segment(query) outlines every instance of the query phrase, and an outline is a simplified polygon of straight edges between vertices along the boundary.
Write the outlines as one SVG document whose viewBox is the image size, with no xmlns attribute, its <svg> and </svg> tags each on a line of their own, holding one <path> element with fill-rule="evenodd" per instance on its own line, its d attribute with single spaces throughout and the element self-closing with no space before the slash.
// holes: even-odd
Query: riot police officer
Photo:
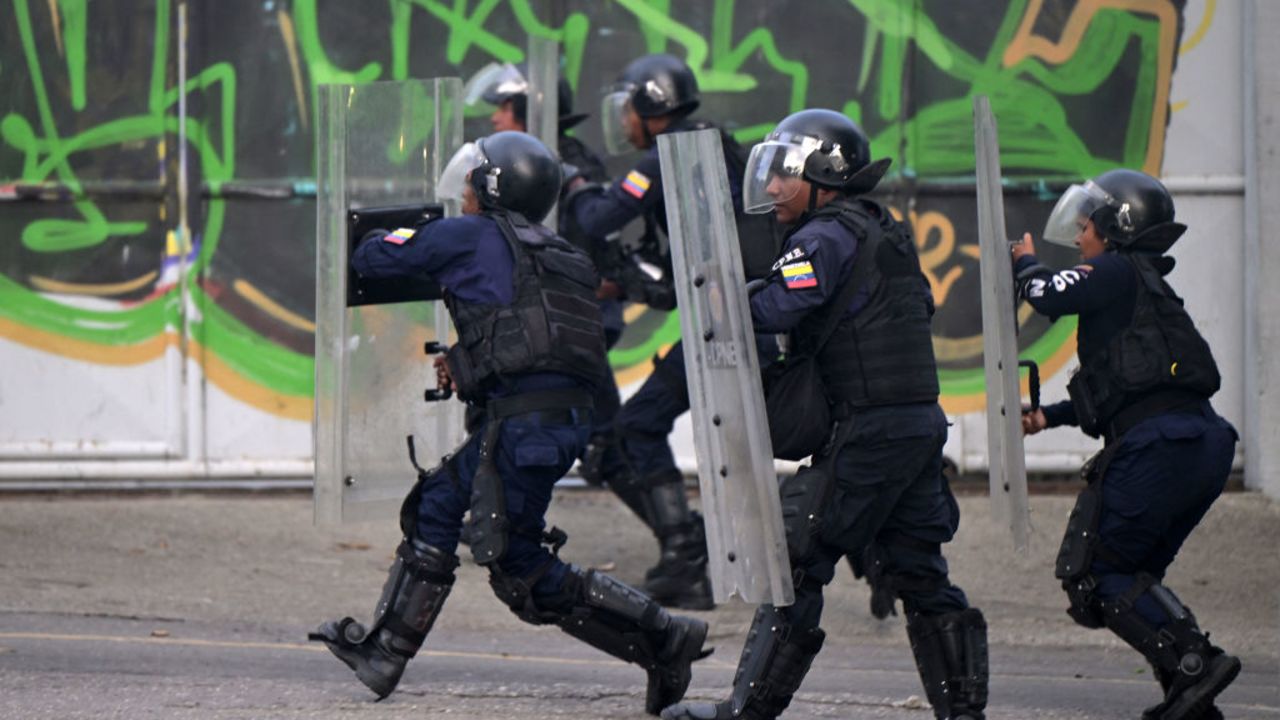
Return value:
<svg viewBox="0 0 1280 720">
<path fill-rule="evenodd" d="M 592 391 L 606 367 L 598 307 L 594 295 L 597 281 L 588 257 L 539 223 L 553 205 L 560 182 L 560 164 L 539 141 L 523 133 L 498 133 L 462 147 L 441 176 L 440 194 L 462 196 L 464 215 L 391 232 L 374 230 L 356 250 L 351 265 L 362 278 L 430 277 L 441 283 L 459 338 L 438 364 L 438 371 L 461 398 L 483 413 L 465 442 L 438 467 L 421 473 L 402 510 L 402 540 L 369 629 L 349 618 L 324 623 L 311 638 L 322 641 L 380 698 L 394 691 L 408 660 L 418 651 L 449 594 L 458 562 L 455 552 L 464 514 L 470 509 L 471 549 L 478 563 L 488 568 L 493 590 L 521 619 L 534 624 L 555 624 L 574 637 L 619 658 L 641 665 L 648 674 L 647 712 L 653 713 L 682 696 L 690 680 L 690 664 L 701 656 L 707 627 L 703 621 L 670 615 L 641 592 L 595 570 L 583 570 L 560 561 L 555 553 L 566 538 L 559 530 L 546 531 L 544 519 L 553 486 L 574 462 L 590 432 Z"/>
<path fill-rule="evenodd" d="M 469 105 L 481 100 L 495 108 L 489 117 L 494 133 L 505 131 L 527 132 L 528 84 L 525 64 L 492 64 L 484 68 L 468 81 L 465 93 Z M 598 156 L 579 139 L 567 133 L 590 116 L 586 113 L 573 113 L 573 92 L 567 80 L 560 76 L 557 83 L 558 126 L 557 151 L 562 162 L 572 166 L 579 175 L 590 182 L 602 182 L 608 177 L 604 165 Z"/>
<path fill-rule="evenodd" d="M 528 84 L 523 64 L 491 64 L 480 71 L 467 83 L 466 98 L 469 105 L 482 101 L 494 107 L 490 120 L 494 132 L 508 131 L 527 132 Z M 596 390 L 594 423 L 590 440 L 583 454 L 579 472 L 585 480 L 596 485 L 602 484 L 605 473 L 624 466 L 613 428 L 614 419 L 622 402 L 614 377 L 610 371 L 604 374 Z M 559 113 L 557 147 L 565 177 L 564 188 L 579 178 L 584 182 L 597 185 L 608 180 L 604 162 L 584 143 L 567 132 L 589 116 L 585 113 L 573 113 L 573 93 L 567 81 L 561 76 L 557 83 Z M 598 268 L 610 264 L 603 258 L 610 250 L 608 238 L 588 235 L 572 215 L 563 201 L 567 190 L 562 192 L 558 215 L 559 234 L 588 253 Z M 599 301 L 607 350 L 619 341 L 624 328 L 622 301 L 614 297 L 602 297 Z"/>
<path fill-rule="evenodd" d="M 1079 247 L 1082 261 L 1058 273 L 1038 262 L 1030 234 L 1012 248 L 1019 293 L 1039 312 L 1052 318 L 1077 314 L 1079 367 L 1068 384 L 1070 399 L 1023 415 L 1024 432 L 1076 424 L 1090 436 L 1104 438 L 1104 449 L 1086 466 L 1088 483 L 1072 514 L 1055 569 L 1069 597 L 1071 618 L 1086 627 L 1109 629 L 1148 659 L 1166 695 L 1160 703 L 1144 712 L 1144 718 L 1167 720 L 1221 716 L 1212 701 L 1239 673 L 1241 662 L 1210 643 L 1191 612 L 1161 580 L 1185 539 L 1222 491 L 1233 461 L 1236 431 L 1214 411 L 1208 399 L 1219 389 L 1220 377 L 1210 350 L 1165 278 L 1175 261 L 1164 254 L 1187 228 L 1174 221 L 1174 202 L 1157 179 L 1130 169 L 1108 171 L 1083 185 L 1072 185 L 1056 205 L 1044 233 L 1044 240 Z"/>
<path fill-rule="evenodd" d="M 672 55 L 648 55 L 629 63 L 601 103 L 606 149 L 614 154 L 637 149 L 646 153 L 626 175 L 606 188 L 583 185 L 575 188 L 565 203 L 582 230 L 595 237 L 611 235 L 636 218 L 644 219 L 645 233 L 639 250 L 602 269 L 605 293 L 660 310 L 674 310 L 676 300 L 670 259 L 664 238 L 667 226 L 656 135 L 713 127 L 691 117 L 701 101 L 693 70 Z M 667 439 L 677 418 L 690 408 L 682 347 L 678 341 L 654 366 L 652 374 L 619 411 L 614 424 L 624 450 L 625 465 L 601 468 L 612 490 L 652 528 L 661 546 L 660 562 L 648 572 L 644 589 L 665 605 L 703 610 L 713 606 L 707 568 L 705 532 L 701 516 L 689 509 L 682 477 Z M 743 164 L 736 142 L 722 132 L 735 207 L 741 209 L 740 177 Z M 762 237 L 766 245 L 772 240 L 767 234 L 743 237 Z M 761 358 L 770 356 L 767 339 Z M 766 259 L 774 255 L 770 245 Z"/>
<path fill-rule="evenodd" d="M 938 718 L 981 720 L 986 703 L 988 673 L 986 625 L 983 615 L 948 578 L 948 566 L 940 550 L 958 528 L 958 508 L 942 475 L 942 451 L 948 422 L 937 402 L 939 388 L 931 338 L 932 295 L 909 230 L 882 206 L 866 198 L 887 169 L 889 160 L 870 161 L 868 139 L 852 120 L 831 110 L 809 109 L 788 116 L 750 153 L 742 195 L 747 212 L 773 212 L 789 229 L 772 275 L 749 299 L 756 330 L 789 334 L 788 354 L 815 356 L 834 424 L 809 466 L 782 485 L 782 506 L 794 574 L 796 602 L 791 607 L 760 606 L 753 620 L 729 697 L 718 704 L 683 703 L 664 710 L 664 719 L 774 719 L 787 707 L 826 638 L 820 627 L 824 586 L 833 579 L 835 565 L 846 555 L 869 559 L 862 571 L 875 575 L 875 593 L 903 604 L 910 641 L 927 696 Z"/>
</svg>

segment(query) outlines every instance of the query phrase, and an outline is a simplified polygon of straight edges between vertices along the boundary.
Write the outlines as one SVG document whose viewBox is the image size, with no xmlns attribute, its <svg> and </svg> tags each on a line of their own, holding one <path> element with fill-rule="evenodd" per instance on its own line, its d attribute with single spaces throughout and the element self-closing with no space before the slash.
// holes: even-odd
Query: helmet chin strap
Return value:
<svg viewBox="0 0 1280 720">
<path fill-rule="evenodd" d="M 807 208 L 806 212 L 811 213 L 816 209 L 817 205 L 818 186 L 810 181 L 810 190 Z"/>
</svg>

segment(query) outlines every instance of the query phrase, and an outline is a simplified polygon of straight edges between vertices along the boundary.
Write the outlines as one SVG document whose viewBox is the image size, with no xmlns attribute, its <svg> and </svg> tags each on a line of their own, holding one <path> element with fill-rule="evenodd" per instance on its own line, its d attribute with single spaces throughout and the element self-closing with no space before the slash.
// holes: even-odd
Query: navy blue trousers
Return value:
<svg viewBox="0 0 1280 720">
<path fill-rule="evenodd" d="M 573 411 L 574 424 L 543 424 L 541 412 L 506 418 L 499 436 L 495 461 L 504 486 L 507 514 L 511 526 L 526 532 L 510 534 L 507 553 L 497 562 L 504 573 L 516 577 L 527 577 L 546 566 L 547 570 L 533 588 L 534 598 L 556 595 L 562 585 L 569 566 L 551 554 L 547 548 L 533 538 L 545 528 L 544 519 L 555 483 L 568 471 L 587 443 L 591 428 L 591 412 Z M 479 447 L 488 422 L 484 422 L 472 432 L 446 465 L 431 470 L 420 484 L 415 531 L 420 539 L 444 552 L 455 553 L 464 516 L 470 505 L 471 484 L 479 463 Z"/>
<path fill-rule="evenodd" d="M 807 579 L 796 588 L 796 604 L 780 609 L 797 630 L 818 628 L 823 607 L 822 587 L 833 579 L 836 565 L 847 554 L 858 558 L 873 541 L 882 547 L 886 575 L 904 575 L 935 585 L 934 589 L 901 591 L 905 611 L 931 616 L 969 608 L 964 592 L 949 582 L 947 561 L 941 554 L 893 543 L 889 538 L 899 534 L 923 543 L 945 543 L 952 539 L 959 523 L 959 509 L 942 474 L 942 448 L 947 436 L 946 417 L 936 403 L 877 408 L 859 412 L 853 420 L 853 434 L 838 451 L 834 465 L 836 483 L 831 505 L 823 517 L 824 527 L 817 549 L 799 568 Z"/>
<path fill-rule="evenodd" d="M 1188 536 L 1221 493 L 1230 472 L 1237 437 L 1236 431 L 1205 402 L 1198 410 L 1154 416 L 1126 431 L 1101 481 L 1102 509 L 1099 521 L 1099 541 L 1125 562 L 1121 568 L 1095 558 L 1090 569 L 1099 583 L 1096 593 L 1101 601 L 1117 597 L 1130 588 L 1137 573 L 1147 573 L 1160 581 Z M 1149 594 L 1141 595 L 1134 607 L 1143 618 L 1158 628 L 1169 620 L 1168 616 Z"/>
</svg>

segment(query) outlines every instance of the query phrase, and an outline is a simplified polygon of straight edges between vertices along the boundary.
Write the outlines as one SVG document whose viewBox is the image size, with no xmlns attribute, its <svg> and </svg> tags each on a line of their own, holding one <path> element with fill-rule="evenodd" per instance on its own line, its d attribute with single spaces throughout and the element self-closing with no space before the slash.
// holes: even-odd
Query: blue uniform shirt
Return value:
<svg viewBox="0 0 1280 720">
<path fill-rule="evenodd" d="M 582 194 L 574 204 L 573 209 L 580 227 L 588 236 L 604 237 L 619 230 L 632 220 L 643 215 L 650 215 L 658 221 L 665 232 L 666 220 L 658 153 L 656 145 L 647 150 L 638 163 L 622 178 L 611 184 L 603 194 Z"/>
<path fill-rule="evenodd" d="M 646 150 L 644 155 L 627 174 L 615 182 L 602 194 L 583 194 L 574 204 L 573 210 L 581 227 L 590 236 L 603 237 L 619 230 L 632 220 L 643 215 L 653 218 L 664 233 L 668 232 L 658 148 L 656 143 Z M 741 194 L 742 179 L 739 173 L 730 172 L 728 179 L 735 212 L 740 212 L 742 207 Z M 695 130 L 712 126 L 697 121 L 683 119 L 675 122 L 660 134 Z"/>
<path fill-rule="evenodd" d="M 820 217 L 808 221 L 788 237 L 764 288 L 751 296 L 750 304 L 756 332 L 779 333 L 789 332 L 805 317 L 831 302 L 851 277 L 859 243 L 856 237 L 834 217 Z M 846 313 L 855 315 L 867 302 L 868 288 L 856 291 Z"/>
<path fill-rule="evenodd" d="M 1078 356 L 1082 363 L 1097 350 L 1102 348 L 1131 322 L 1135 305 L 1138 280 L 1134 269 L 1127 260 L 1113 252 L 1106 252 L 1071 268 L 1057 272 L 1043 266 L 1023 277 L 1023 273 L 1040 264 L 1034 256 L 1022 256 L 1013 269 L 1020 277 L 1018 292 L 1037 311 L 1055 320 L 1063 315 L 1078 315 Z M 1074 409 L 1069 400 L 1042 407 L 1049 427 L 1078 424 Z"/>
<path fill-rule="evenodd" d="M 479 304 L 510 304 L 514 297 L 513 257 L 509 246 L 494 220 L 481 215 L 465 215 L 460 217 L 433 220 L 411 229 L 394 231 L 374 230 L 366 236 L 353 254 L 352 266 L 362 277 L 379 279 L 428 275 L 460 301 Z"/>
<path fill-rule="evenodd" d="M 374 230 L 367 235 L 352 256 L 352 267 L 363 277 L 382 278 L 430 276 L 457 300 L 465 303 L 507 305 L 514 301 L 514 259 L 511 249 L 494 220 L 482 215 L 465 215 L 457 218 L 436 219 L 413 228 L 394 231 Z M 586 384 L 568 376 L 556 373 L 530 373 L 507 381 L 493 390 L 491 396 L 499 396 L 520 392 L 581 386 Z"/>
</svg>

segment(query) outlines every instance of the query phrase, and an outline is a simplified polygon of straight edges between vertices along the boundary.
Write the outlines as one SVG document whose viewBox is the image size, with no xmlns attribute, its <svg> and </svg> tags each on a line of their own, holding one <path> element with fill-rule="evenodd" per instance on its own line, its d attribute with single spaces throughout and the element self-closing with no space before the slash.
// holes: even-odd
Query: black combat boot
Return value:
<svg viewBox="0 0 1280 720">
<path fill-rule="evenodd" d="M 1166 672 L 1153 665 L 1153 672 L 1161 686 L 1163 693 L 1167 697 L 1175 679 L 1175 674 Z M 1166 709 L 1163 701 L 1144 710 L 1141 720 L 1160 720 L 1162 712 Z M 1224 720 L 1224 716 L 1216 705 L 1211 704 L 1196 720 Z"/>
<path fill-rule="evenodd" d="M 989 675 L 987 628 L 983 614 L 976 607 L 935 616 L 926 616 L 913 612 L 908 612 L 907 631 L 926 695 L 938 720 L 984 720 L 984 710 L 987 702 Z"/>
<path fill-rule="evenodd" d="M 708 628 L 704 621 L 672 615 L 643 593 L 605 574 L 592 570 L 580 574 L 575 570 L 574 581 L 579 587 L 577 601 L 567 610 L 555 613 L 554 621 L 568 634 L 615 657 L 642 666 L 648 675 L 645 711 L 656 716 L 662 708 L 679 701 L 683 696 L 691 680 L 691 664 L 711 653 L 702 651 Z"/>
<path fill-rule="evenodd" d="M 824 642 L 825 632 L 816 628 L 805 631 L 794 630 L 777 609 L 770 605 L 762 605 L 757 611 L 745 643 L 729 698 L 719 703 L 682 703 L 668 707 L 662 713 L 663 720 L 771 720 L 778 717 L 788 706 Z"/>
<path fill-rule="evenodd" d="M 354 670 L 358 679 L 382 699 L 395 689 L 407 663 L 419 650 L 451 589 L 458 564 L 458 557 L 416 540 L 401 541 L 375 612 L 373 625 L 368 629 L 350 617 L 322 624 L 308 639 L 324 642 L 332 653 Z"/>
<path fill-rule="evenodd" d="M 1125 595 L 1103 602 L 1102 607 L 1106 626 L 1146 657 L 1165 691 L 1164 701 L 1144 711 L 1144 720 L 1193 720 L 1222 717 L 1213 701 L 1237 676 L 1241 668 L 1240 661 L 1209 642 L 1208 635 L 1200 630 L 1193 614 L 1170 590 L 1144 574 L 1139 574 L 1137 583 Z M 1134 610 L 1133 602 L 1146 591 L 1170 616 L 1170 621 L 1156 629 Z"/>
<path fill-rule="evenodd" d="M 707 565 L 705 527 L 702 517 L 690 510 L 685 491 L 683 476 L 676 470 L 646 477 L 653 511 L 654 528 L 660 542 L 661 552 L 659 563 L 646 574 L 644 590 L 664 606 L 705 611 L 714 607 Z"/>
</svg>

